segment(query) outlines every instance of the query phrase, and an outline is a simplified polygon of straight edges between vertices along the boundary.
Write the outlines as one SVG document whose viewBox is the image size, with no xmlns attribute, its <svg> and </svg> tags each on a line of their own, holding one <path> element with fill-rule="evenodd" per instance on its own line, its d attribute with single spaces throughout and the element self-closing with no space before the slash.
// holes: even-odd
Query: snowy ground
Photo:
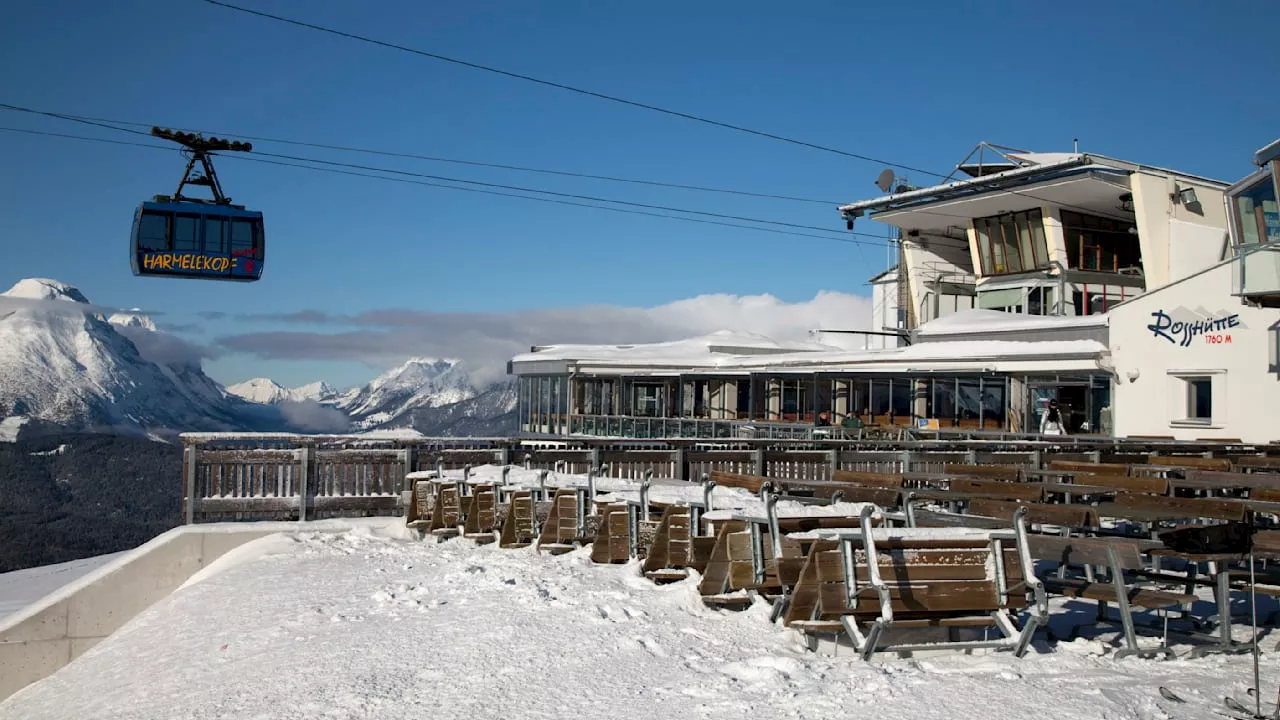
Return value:
<svg viewBox="0 0 1280 720">
<path fill-rule="evenodd" d="M 836 655 L 807 653 L 794 632 L 769 623 L 766 606 L 738 613 L 707 610 L 698 597 L 695 579 L 659 587 L 640 576 L 636 565 L 592 565 L 586 549 L 555 557 L 456 539 L 442 543 L 409 539 L 398 520 L 371 520 L 352 531 L 340 533 L 298 532 L 267 537 L 224 557 L 65 668 L 0 703 L 0 719 L 89 718 L 282 720 L 296 718 L 556 718 L 593 717 L 730 719 L 874 717 L 878 719 L 982 718 L 996 720 L 1215 718 L 1225 692 L 1243 698 L 1251 674 L 1249 656 L 1171 660 L 1112 659 L 1103 642 L 1082 639 L 1051 648 L 1040 639 L 1028 657 L 947 655 L 866 665 L 844 649 Z M 1268 652 L 1263 663 L 1263 687 L 1273 690 L 1280 678 L 1280 662 Z M 1156 689 L 1163 683 L 1188 700 L 1184 705 L 1163 700 Z"/>
</svg>

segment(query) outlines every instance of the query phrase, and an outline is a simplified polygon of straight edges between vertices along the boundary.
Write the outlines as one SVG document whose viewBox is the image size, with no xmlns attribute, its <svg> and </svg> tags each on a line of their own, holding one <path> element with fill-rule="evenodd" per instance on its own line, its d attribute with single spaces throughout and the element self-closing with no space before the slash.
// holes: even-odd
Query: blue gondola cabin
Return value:
<svg viewBox="0 0 1280 720">
<path fill-rule="evenodd" d="M 173 277 L 252 282 L 259 279 L 263 271 L 265 243 L 262 213 L 224 204 L 168 201 L 158 198 L 140 204 L 136 212 L 133 227 L 131 262 L 134 276 Z"/>
</svg>

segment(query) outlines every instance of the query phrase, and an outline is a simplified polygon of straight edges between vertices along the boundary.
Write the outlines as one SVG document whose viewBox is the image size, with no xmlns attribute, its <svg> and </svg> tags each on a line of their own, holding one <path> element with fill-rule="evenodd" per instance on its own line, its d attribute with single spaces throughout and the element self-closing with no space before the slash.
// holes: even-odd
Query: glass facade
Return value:
<svg viewBox="0 0 1280 720">
<path fill-rule="evenodd" d="M 521 434 L 552 436 L 580 434 L 625 437 L 731 437 L 744 427 L 775 437 L 807 437 L 818 427 L 929 426 L 937 428 L 1038 433 L 1040 410 L 1049 399 L 1058 399 L 1070 421 L 1067 432 L 1096 434 L 1102 426 L 1102 409 L 1109 405 L 1110 385 L 1107 376 L 1009 376 L 1000 374 L 906 375 L 834 373 L 788 374 L 756 374 L 739 376 L 611 377 L 544 375 L 520 376 L 517 411 Z"/>
<path fill-rule="evenodd" d="M 977 238 L 982 274 L 986 276 L 1025 272 L 1048 267 L 1049 255 L 1041 210 L 1037 208 L 1027 211 L 974 219 L 974 227 Z"/>
</svg>

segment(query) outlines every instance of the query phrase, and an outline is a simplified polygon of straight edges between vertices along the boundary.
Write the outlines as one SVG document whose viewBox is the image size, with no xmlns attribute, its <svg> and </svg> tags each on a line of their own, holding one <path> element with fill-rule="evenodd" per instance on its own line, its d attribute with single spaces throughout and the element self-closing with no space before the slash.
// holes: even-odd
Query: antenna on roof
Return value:
<svg viewBox="0 0 1280 720">
<path fill-rule="evenodd" d="M 882 192 L 889 193 L 894 184 L 895 176 L 894 172 L 892 168 L 887 168 L 880 173 L 874 183 Z"/>
<path fill-rule="evenodd" d="M 1079 149 L 1079 137 L 1073 139 L 1073 153 L 1078 155 Z"/>
</svg>

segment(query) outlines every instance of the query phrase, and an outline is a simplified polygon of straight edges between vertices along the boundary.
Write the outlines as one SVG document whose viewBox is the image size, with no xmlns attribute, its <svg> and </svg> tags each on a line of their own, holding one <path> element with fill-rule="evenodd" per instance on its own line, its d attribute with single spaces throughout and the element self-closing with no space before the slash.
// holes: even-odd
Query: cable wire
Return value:
<svg viewBox="0 0 1280 720">
<path fill-rule="evenodd" d="M 824 200 L 772 193 L 767 193 L 661 181 L 612 176 L 444 157 L 360 147 L 258 136 L 243 133 L 214 131 L 165 124 L 161 126 L 211 136 L 231 136 L 255 141 L 403 158 L 568 177 L 717 193 L 834 206 L 841 205 L 840 201 Z M 58 118 L 121 130 L 126 128 L 114 126 L 152 127 L 156 124 L 43 111 L 0 103 L 0 108 Z M 151 134 L 141 131 L 142 136 Z"/>
<path fill-rule="evenodd" d="M 513 78 L 651 111 L 795 145 L 823 151 L 878 164 L 886 165 L 942 178 L 947 176 L 925 170 L 831 147 L 767 132 L 603 93 L 459 59 L 306 22 L 247 8 L 216 0 L 203 0 L 213 5 L 294 25 L 409 53 L 470 68 Z"/>
<path fill-rule="evenodd" d="M 221 157 L 244 161 L 397 182 L 420 185 L 437 188 L 477 193 L 571 206 L 606 210 L 614 212 L 758 231 L 794 237 L 810 238 L 858 245 L 881 246 L 877 243 L 853 238 L 804 233 L 785 230 L 680 216 L 549 198 L 539 197 L 472 187 L 463 187 L 424 180 L 367 173 L 329 167 L 322 167 L 232 154 Z M 10 132 L 57 138 L 70 139 L 169 151 L 174 151 L 170 146 L 35 130 L 23 128 L 0 127 L 0 132 Z M 862 236 L 879 237 L 864 233 L 857 233 Z"/>
</svg>

